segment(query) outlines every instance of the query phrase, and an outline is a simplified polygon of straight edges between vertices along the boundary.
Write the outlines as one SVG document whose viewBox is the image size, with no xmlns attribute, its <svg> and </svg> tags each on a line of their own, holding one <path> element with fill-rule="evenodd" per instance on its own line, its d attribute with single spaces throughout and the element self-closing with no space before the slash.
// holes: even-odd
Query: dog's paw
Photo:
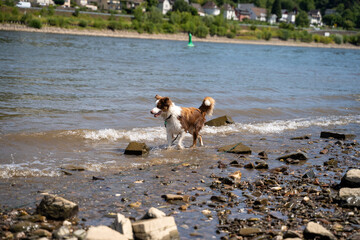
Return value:
<svg viewBox="0 0 360 240">
<path fill-rule="evenodd" d="M 183 145 L 179 145 L 176 147 L 180 150 L 184 149 L 184 146 Z"/>
</svg>

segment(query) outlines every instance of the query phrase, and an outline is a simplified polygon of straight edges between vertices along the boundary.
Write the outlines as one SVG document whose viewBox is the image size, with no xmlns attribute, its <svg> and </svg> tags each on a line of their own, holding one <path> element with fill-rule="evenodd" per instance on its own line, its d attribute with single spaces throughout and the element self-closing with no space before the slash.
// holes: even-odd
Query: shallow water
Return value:
<svg viewBox="0 0 360 240">
<path fill-rule="evenodd" d="M 0 35 L 0 141 L 0 177 L 5 178 L 20 176 L 60 176 L 60 166 L 70 164 L 81 165 L 92 171 L 115 171 L 149 163 L 159 164 L 183 160 L 181 155 L 164 152 L 165 134 L 162 120 L 154 119 L 148 112 L 154 105 L 155 94 L 171 97 L 176 104 L 182 106 L 199 106 L 204 96 L 211 96 L 217 101 L 214 116 L 229 115 L 238 123 L 229 127 L 213 128 L 205 127 L 203 133 L 206 145 L 213 146 L 228 140 L 228 136 L 238 134 L 244 138 L 271 134 L 277 138 L 290 131 L 316 127 L 335 128 L 360 123 L 360 68 L 360 52 L 355 50 L 246 45 L 207 43 L 196 43 L 195 48 L 188 48 L 184 42 L 178 41 L 145 40 L 13 32 L 2 31 Z M 147 158 L 127 158 L 122 154 L 129 141 L 143 141 L 154 149 Z M 184 144 L 190 144 L 187 137 Z"/>
<path fill-rule="evenodd" d="M 39 193 L 44 192 L 59 194 L 79 203 L 80 207 L 79 217 L 86 220 L 86 225 L 110 224 L 112 220 L 103 216 L 110 212 L 119 212 L 138 218 L 150 207 L 157 207 L 169 214 L 174 213 L 182 239 L 191 238 L 192 226 L 198 225 L 197 231 L 205 239 L 218 238 L 215 232 L 218 221 L 205 218 L 196 205 L 207 206 L 211 193 L 209 187 L 212 173 L 226 174 L 216 167 L 218 161 L 231 162 L 240 156 L 216 152 L 219 146 L 240 142 L 252 147 L 253 154 L 240 160 L 244 164 L 258 158 L 257 153 L 265 150 L 269 155 L 269 168 L 281 166 L 282 162 L 275 160 L 278 156 L 286 151 L 306 150 L 311 156 L 316 156 L 328 143 L 319 139 L 320 131 L 328 130 L 360 135 L 360 51 L 352 50 L 204 43 L 195 43 L 195 48 L 186 48 L 187 42 L 94 37 L 14 32 L 2 31 L 0 38 L 0 204 L 10 207 L 34 207 L 42 197 Z M 171 97 L 176 104 L 182 106 L 199 106 L 204 96 L 211 96 L 217 101 L 213 117 L 228 115 L 235 119 L 235 124 L 222 127 L 205 127 L 202 131 L 205 147 L 195 149 L 175 150 L 165 150 L 166 136 L 162 120 L 154 118 L 149 112 L 154 106 L 155 94 Z M 162 194 L 178 192 L 193 195 L 197 194 L 197 200 L 188 211 L 179 213 L 178 205 L 167 204 L 160 198 Z M 123 155 L 129 141 L 143 141 L 152 149 L 148 155 L 139 157 Z M 321 156 L 299 166 L 291 166 L 291 171 L 310 168 L 314 165 L 322 165 L 328 156 Z M 243 181 L 257 178 L 262 172 L 241 169 Z M 291 137 L 312 134 L 311 141 L 319 142 L 314 146 L 304 141 L 288 141 Z M 85 172 L 72 172 L 71 176 L 64 176 L 63 167 L 70 166 L 85 167 Z M 240 205 L 234 214 L 247 219 L 249 214 L 243 211 L 245 205 Z M 141 200 L 143 206 L 139 209 L 128 209 L 127 204 Z M 103 176 L 105 181 L 92 181 L 92 176 Z M 186 136 L 184 144 L 188 147 L 191 143 L 191 136 Z M 193 190 L 196 186 L 205 187 L 205 192 Z M 356 159 L 349 165 L 358 166 Z M 238 189 L 240 199 L 245 198 Z"/>
</svg>

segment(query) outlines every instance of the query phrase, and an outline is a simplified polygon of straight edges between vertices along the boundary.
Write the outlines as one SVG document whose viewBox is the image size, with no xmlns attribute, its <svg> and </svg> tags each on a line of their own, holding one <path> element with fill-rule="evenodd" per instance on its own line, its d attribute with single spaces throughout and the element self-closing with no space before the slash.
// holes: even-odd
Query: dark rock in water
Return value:
<svg viewBox="0 0 360 240">
<path fill-rule="evenodd" d="M 303 232 L 304 238 L 307 239 L 317 239 L 336 240 L 337 238 L 328 230 L 319 224 L 314 222 L 309 222 Z"/>
<path fill-rule="evenodd" d="M 240 154 L 251 154 L 251 149 L 247 146 L 246 146 L 241 143 L 236 143 L 238 144 L 224 146 L 218 149 L 218 151 L 223 152 L 233 153 Z"/>
<path fill-rule="evenodd" d="M 294 152 L 296 153 L 291 153 L 280 157 L 278 158 L 276 159 L 278 160 L 282 160 L 280 159 L 287 160 L 285 159 L 301 160 L 307 160 L 308 158 L 306 154 L 302 152 Z"/>
<path fill-rule="evenodd" d="M 263 151 L 258 154 L 261 159 L 268 159 L 268 154 L 264 151 Z"/>
<path fill-rule="evenodd" d="M 357 135 L 349 134 L 342 134 L 330 132 L 321 132 L 320 137 L 323 138 L 332 138 L 342 140 L 350 140 L 355 138 L 356 136 Z"/>
<path fill-rule="evenodd" d="M 290 231 L 285 232 L 283 236 L 284 239 L 291 238 L 298 238 L 302 239 L 302 235 L 299 233 L 294 231 L 288 230 Z"/>
<path fill-rule="evenodd" d="M 97 180 L 104 180 L 106 179 L 102 177 L 98 177 L 94 176 L 93 175 L 92 180 L 96 181 Z"/>
<path fill-rule="evenodd" d="M 72 217 L 76 215 L 79 209 L 77 204 L 65 199 L 64 198 L 53 195 L 45 195 L 36 210 L 39 214 L 43 215 L 51 219 L 62 220 L 64 220 Z"/>
<path fill-rule="evenodd" d="M 150 149 L 149 148 L 145 143 L 134 142 L 130 142 L 126 149 L 124 154 L 129 155 L 142 155 L 148 153 Z"/>
<path fill-rule="evenodd" d="M 249 169 L 254 169 L 255 167 L 256 166 L 252 163 L 249 163 L 245 165 L 244 168 Z"/>
<path fill-rule="evenodd" d="M 256 162 L 255 169 L 268 169 L 269 168 L 267 163 L 264 161 L 258 161 L 260 162 Z"/>
<path fill-rule="evenodd" d="M 217 202 L 226 202 L 226 198 L 221 196 L 212 196 L 211 199 L 212 201 Z"/>
<path fill-rule="evenodd" d="M 324 162 L 324 166 L 326 166 L 337 167 L 338 163 L 338 161 L 334 159 L 329 159 L 328 161 Z"/>
<path fill-rule="evenodd" d="M 211 120 L 205 123 L 205 125 L 210 126 L 223 126 L 229 124 L 233 124 L 234 122 L 230 116 L 224 115 L 226 116 L 219 117 Z"/>
<path fill-rule="evenodd" d="M 340 186 L 342 187 L 359 188 L 360 186 L 360 169 L 352 169 L 348 170 L 346 174 L 345 174 L 341 180 Z"/>
<path fill-rule="evenodd" d="M 304 136 L 294 137 L 290 139 L 292 140 L 301 140 L 310 139 L 310 135 L 305 135 Z"/>
<path fill-rule="evenodd" d="M 303 178 L 315 178 L 316 175 L 315 174 L 313 170 L 310 170 L 306 172 L 302 177 Z"/>
</svg>

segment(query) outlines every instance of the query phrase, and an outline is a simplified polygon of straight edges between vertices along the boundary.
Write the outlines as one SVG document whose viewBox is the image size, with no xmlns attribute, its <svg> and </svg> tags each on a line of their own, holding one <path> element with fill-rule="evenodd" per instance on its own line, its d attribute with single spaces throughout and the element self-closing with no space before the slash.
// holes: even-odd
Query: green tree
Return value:
<svg viewBox="0 0 360 240">
<path fill-rule="evenodd" d="M 146 0 L 147 6 L 146 8 L 148 11 L 151 10 L 152 7 L 157 7 L 158 3 L 158 0 Z"/>
<path fill-rule="evenodd" d="M 133 15 L 134 13 L 134 19 L 140 22 L 144 20 L 144 16 L 145 16 L 143 12 L 143 10 L 141 6 L 137 6 L 135 9 Z"/>
<path fill-rule="evenodd" d="M 279 0 L 275 0 L 272 6 L 271 13 L 276 15 L 277 17 L 277 22 L 281 17 L 282 16 L 281 9 L 281 1 Z"/>
<path fill-rule="evenodd" d="M 315 9 L 315 7 L 314 0 L 301 0 L 299 4 L 299 6 L 302 10 L 307 12 L 311 10 Z"/>
<path fill-rule="evenodd" d="M 152 22 L 153 23 L 161 23 L 163 18 L 163 16 L 161 12 L 158 8 L 153 6 L 147 14 L 148 20 Z"/>
<path fill-rule="evenodd" d="M 307 27 L 309 26 L 309 22 L 308 15 L 305 11 L 300 11 L 298 15 L 297 14 L 295 22 L 296 26 L 303 27 Z"/>
<path fill-rule="evenodd" d="M 182 12 L 186 12 L 189 11 L 189 7 L 188 3 L 183 0 L 177 0 L 174 2 L 173 9 L 171 9 L 175 12 L 176 11 Z"/>
<path fill-rule="evenodd" d="M 60 5 L 60 6 L 64 4 L 65 2 L 65 0 L 54 0 L 54 2 L 56 5 Z"/>
</svg>

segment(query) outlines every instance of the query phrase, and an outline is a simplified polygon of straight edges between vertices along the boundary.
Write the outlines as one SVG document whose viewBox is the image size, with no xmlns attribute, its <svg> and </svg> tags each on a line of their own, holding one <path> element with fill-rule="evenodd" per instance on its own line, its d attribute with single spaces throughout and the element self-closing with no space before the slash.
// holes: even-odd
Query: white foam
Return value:
<svg viewBox="0 0 360 240">
<path fill-rule="evenodd" d="M 41 170 L 36 168 L 24 167 L 20 165 L 22 164 L 4 164 L 6 165 L 1 165 L 0 170 L 0 178 L 24 177 L 56 177 L 61 175 L 62 174 L 58 171 L 53 170 L 49 169 L 45 169 Z"/>
<path fill-rule="evenodd" d="M 222 134 L 224 135 L 232 133 L 241 132 L 247 132 L 264 134 L 279 133 L 289 130 L 295 130 L 301 128 L 307 128 L 313 126 L 317 126 L 324 127 L 334 125 L 346 125 L 352 123 L 360 124 L 360 115 L 355 115 L 353 116 L 333 116 L 323 117 L 307 118 L 303 118 L 287 120 L 276 120 L 267 122 L 253 123 L 247 123 L 243 124 L 241 123 L 237 123 L 230 125 L 219 127 L 209 127 L 207 126 L 203 129 L 203 133 L 210 134 Z"/>
<path fill-rule="evenodd" d="M 320 117 L 302 118 L 286 120 L 276 120 L 264 122 L 242 123 L 237 123 L 225 126 L 217 127 L 213 127 L 205 126 L 202 130 L 201 134 L 216 135 L 226 135 L 239 132 L 247 132 L 261 134 L 281 133 L 290 130 L 295 130 L 301 128 L 307 128 L 313 126 L 317 126 L 324 127 L 334 125 L 345 125 L 353 123 L 360 123 L 360 115 L 353 115 L 351 116 L 332 116 Z M 166 132 L 164 127 L 160 126 L 158 127 L 136 128 L 130 130 L 118 129 L 84 130 L 82 136 L 84 138 L 89 140 L 98 141 L 100 140 L 115 141 L 122 139 L 129 141 L 138 141 L 153 142 L 161 140 L 161 141 L 166 140 Z"/>
</svg>

